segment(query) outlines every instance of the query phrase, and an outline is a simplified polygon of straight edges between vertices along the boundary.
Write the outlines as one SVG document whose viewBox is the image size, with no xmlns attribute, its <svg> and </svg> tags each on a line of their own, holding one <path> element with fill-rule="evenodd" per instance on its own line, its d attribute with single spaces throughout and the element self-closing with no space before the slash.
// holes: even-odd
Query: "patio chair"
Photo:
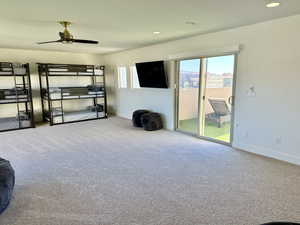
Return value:
<svg viewBox="0 0 300 225">
<path fill-rule="evenodd" d="M 217 124 L 217 125 L 220 129 L 224 123 L 229 122 L 230 122 L 231 118 L 231 113 L 227 104 L 225 100 L 221 99 L 208 99 L 209 102 L 214 112 L 206 115 L 206 120 Z"/>
</svg>

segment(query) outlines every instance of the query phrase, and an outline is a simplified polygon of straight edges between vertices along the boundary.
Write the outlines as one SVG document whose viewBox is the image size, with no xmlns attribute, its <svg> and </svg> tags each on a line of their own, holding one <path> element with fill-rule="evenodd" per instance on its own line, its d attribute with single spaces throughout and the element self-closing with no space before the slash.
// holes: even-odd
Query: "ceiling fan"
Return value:
<svg viewBox="0 0 300 225">
<path fill-rule="evenodd" d="M 36 44 L 40 44 L 57 43 L 61 43 L 66 44 L 75 43 L 92 44 L 98 44 L 98 41 L 91 40 L 75 39 L 71 33 L 69 32 L 68 27 L 69 26 L 71 25 L 71 22 L 65 21 L 59 21 L 58 23 L 62 25 L 64 27 L 64 31 L 63 32 L 59 32 L 60 39 L 55 41 L 39 42 Z"/>
</svg>

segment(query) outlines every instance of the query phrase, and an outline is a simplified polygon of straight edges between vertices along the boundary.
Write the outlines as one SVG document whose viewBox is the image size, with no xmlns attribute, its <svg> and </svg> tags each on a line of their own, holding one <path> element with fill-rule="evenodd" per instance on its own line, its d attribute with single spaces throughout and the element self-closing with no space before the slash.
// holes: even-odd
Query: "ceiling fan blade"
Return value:
<svg viewBox="0 0 300 225">
<path fill-rule="evenodd" d="M 41 42 L 36 43 L 38 44 L 43 44 L 54 43 L 61 42 L 61 40 L 55 40 L 57 41 L 53 41 Z"/>
<path fill-rule="evenodd" d="M 92 44 L 98 44 L 98 41 L 89 40 L 77 39 L 73 39 L 72 41 L 76 43 Z"/>
</svg>

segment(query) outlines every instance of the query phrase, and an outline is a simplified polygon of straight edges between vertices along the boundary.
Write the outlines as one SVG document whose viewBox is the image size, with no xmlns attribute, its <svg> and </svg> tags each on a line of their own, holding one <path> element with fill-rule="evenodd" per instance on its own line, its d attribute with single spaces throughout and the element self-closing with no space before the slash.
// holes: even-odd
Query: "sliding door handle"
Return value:
<svg viewBox="0 0 300 225">
<path fill-rule="evenodd" d="M 230 96 L 228 99 L 228 103 L 231 105 L 233 105 L 233 96 Z"/>
</svg>

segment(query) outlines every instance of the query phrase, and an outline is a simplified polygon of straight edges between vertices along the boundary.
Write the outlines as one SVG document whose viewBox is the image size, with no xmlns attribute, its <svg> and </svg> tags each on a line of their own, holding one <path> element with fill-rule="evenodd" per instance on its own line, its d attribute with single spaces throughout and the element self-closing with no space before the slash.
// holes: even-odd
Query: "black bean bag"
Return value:
<svg viewBox="0 0 300 225">
<path fill-rule="evenodd" d="M 141 116 L 146 113 L 147 113 L 151 112 L 147 110 L 137 110 L 133 113 L 132 118 L 133 126 L 138 127 L 143 127 L 141 121 Z"/>
<path fill-rule="evenodd" d="M 261 225 L 300 225 L 299 223 L 285 222 L 270 222 L 272 223 L 267 223 Z"/>
<path fill-rule="evenodd" d="M 143 126 L 144 130 L 149 131 L 154 131 L 159 130 L 163 128 L 163 125 L 162 120 L 160 114 L 156 113 L 145 113 L 147 114 L 143 114 L 141 118 L 141 122 Z"/>
<path fill-rule="evenodd" d="M 15 174 L 14 170 L 11 165 L 10 162 L 4 159 L 0 158 L 0 214 L 7 208 L 10 202 L 12 195 L 13 190 L 15 183 Z"/>
</svg>

